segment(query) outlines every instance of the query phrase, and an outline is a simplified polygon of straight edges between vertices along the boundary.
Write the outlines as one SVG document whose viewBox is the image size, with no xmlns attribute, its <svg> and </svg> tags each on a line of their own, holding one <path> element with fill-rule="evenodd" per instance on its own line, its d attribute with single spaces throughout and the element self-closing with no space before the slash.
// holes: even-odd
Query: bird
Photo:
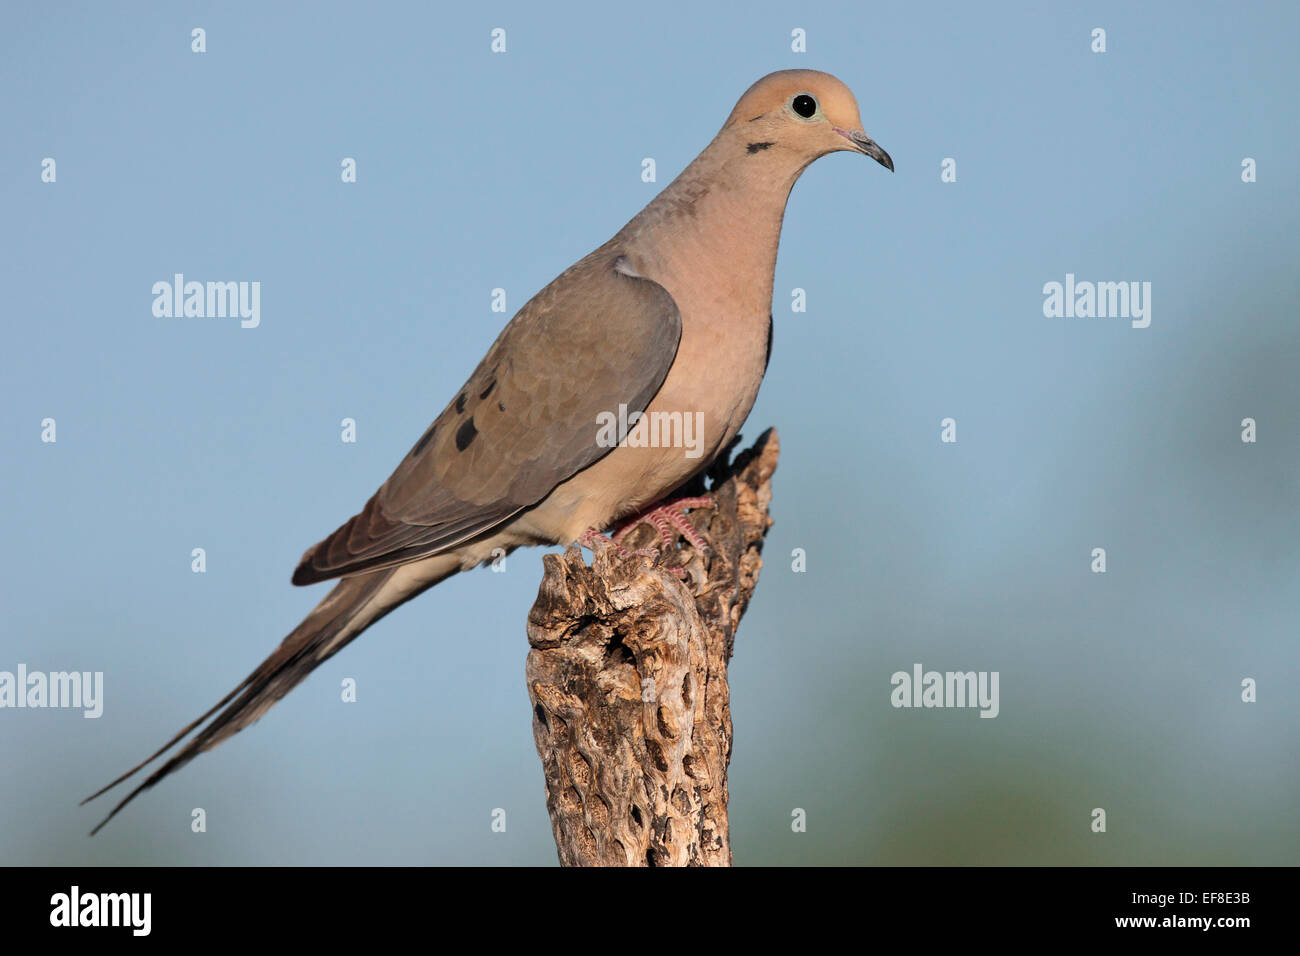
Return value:
<svg viewBox="0 0 1300 956">
<path fill-rule="evenodd" d="M 771 72 L 746 89 L 714 138 L 683 171 L 610 239 L 557 276 L 515 313 L 468 379 L 361 510 L 304 554 L 291 578 L 295 586 L 338 579 L 336 585 L 262 663 L 220 701 L 144 761 L 85 799 L 83 805 L 109 791 L 196 733 L 135 787 L 91 832 L 92 836 L 139 794 L 254 722 L 319 666 L 393 609 L 449 577 L 524 546 L 611 543 L 604 531 L 648 520 L 661 533 L 676 527 L 698 546 L 685 512 L 711 504 L 704 496 L 671 499 L 728 447 L 752 408 L 771 355 L 773 276 L 787 198 L 804 169 L 821 156 L 844 151 L 868 156 L 892 172 L 893 160 L 863 129 L 857 102 L 849 87 L 829 73 L 802 69 Z M 687 416 L 700 426 L 689 451 L 678 441 L 656 441 Z M 622 423 L 611 440 L 604 425 L 616 414 Z"/>
</svg>

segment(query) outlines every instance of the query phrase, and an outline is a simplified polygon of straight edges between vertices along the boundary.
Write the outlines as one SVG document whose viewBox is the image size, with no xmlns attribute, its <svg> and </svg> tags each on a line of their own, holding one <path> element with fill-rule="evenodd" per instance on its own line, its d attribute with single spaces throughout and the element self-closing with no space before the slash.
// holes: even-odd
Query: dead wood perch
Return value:
<svg viewBox="0 0 1300 956">
<path fill-rule="evenodd" d="M 635 554 L 623 557 L 612 547 L 600 547 L 589 568 L 577 547 L 544 556 L 544 576 L 526 626 L 531 649 L 526 666 L 535 740 L 544 770 L 547 804 L 562 865 L 730 866 L 727 779 L 732 737 L 727 669 L 738 625 L 757 583 L 779 448 L 775 430 L 769 429 L 728 467 L 725 453 L 710 471 L 715 509 L 692 510 L 689 518 L 711 548 L 706 556 L 686 544 L 657 558 Z M 654 530 L 641 525 L 623 542 L 630 551 L 653 543 Z M 684 567 L 687 581 L 669 569 Z"/>
</svg>

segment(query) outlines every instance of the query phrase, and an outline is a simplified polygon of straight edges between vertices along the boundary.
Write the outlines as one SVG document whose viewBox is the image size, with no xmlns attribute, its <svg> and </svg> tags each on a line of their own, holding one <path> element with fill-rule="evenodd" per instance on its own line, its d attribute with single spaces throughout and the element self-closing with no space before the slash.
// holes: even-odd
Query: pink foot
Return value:
<svg viewBox="0 0 1300 956">
<path fill-rule="evenodd" d="M 578 541 L 580 545 L 589 549 L 594 554 L 597 542 L 613 547 L 621 557 L 625 558 L 635 555 L 655 556 L 658 552 L 651 548 L 638 549 L 634 551 L 630 551 L 622 546 L 614 539 L 592 528 L 585 531 Z"/>
<path fill-rule="evenodd" d="M 658 535 L 660 546 L 665 548 L 673 546 L 678 533 L 701 553 L 706 553 L 710 550 L 707 543 L 687 518 L 685 513 L 687 509 L 716 507 L 715 501 L 707 496 L 681 498 L 663 502 L 633 517 L 614 532 L 613 539 L 614 544 L 621 542 L 634 528 L 643 523 L 648 523 L 654 527 Z"/>
</svg>

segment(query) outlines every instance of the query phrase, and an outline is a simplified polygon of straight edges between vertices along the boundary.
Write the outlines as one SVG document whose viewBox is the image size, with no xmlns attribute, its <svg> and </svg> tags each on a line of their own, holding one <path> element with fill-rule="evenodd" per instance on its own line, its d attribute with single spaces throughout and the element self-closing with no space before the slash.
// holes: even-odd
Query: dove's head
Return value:
<svg viewBox="0 0 1300 956">
<path fill-rule="evenodd" d="M 723 128 L 747 154 L 767 153 L 774 159 L 778 154 L 801 170 L 814 160 L 831 152 L 847 150 L 870 156 L 892 171 L 892 159 L 863 130 L 856 100 L 847 86 L 831 74 L 810 70 L 787 70 L 771 73 L 754 83 L 739 100 Z"/>
</svg>

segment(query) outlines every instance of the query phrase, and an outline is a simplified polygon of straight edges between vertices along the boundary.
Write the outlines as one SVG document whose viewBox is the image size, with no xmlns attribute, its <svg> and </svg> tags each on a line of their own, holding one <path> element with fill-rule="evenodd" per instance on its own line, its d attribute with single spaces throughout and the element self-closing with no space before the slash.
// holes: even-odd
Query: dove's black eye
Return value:
<svg viewBox="0 0 1300 956">
<path fill-rule="evenodd" d="M 795 96 L 791 102 L 791 107 L 796 114 L 801 117 L 807 119 L 815 115 L 818 109 L 817 101 L 810 94 L 802 93 Z"/>
</svg>

